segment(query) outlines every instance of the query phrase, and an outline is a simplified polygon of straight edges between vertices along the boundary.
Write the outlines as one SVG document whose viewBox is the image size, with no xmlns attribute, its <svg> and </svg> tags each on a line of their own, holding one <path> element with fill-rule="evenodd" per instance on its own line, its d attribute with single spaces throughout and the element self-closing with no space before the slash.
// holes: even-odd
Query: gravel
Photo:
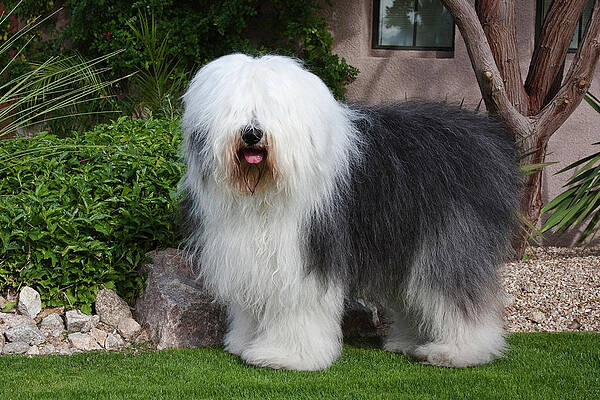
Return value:
<svg viewBox="0 0 600 400">
<path fill-rule="evenodd" d="M 536 247 L 528 250 L 527 260 L 506 264 L 502 272 L 502 276 L 507 295 L 507 304 L 505 318 L 505 327 L 509 332 L 592 331 L 600 332 L 600 248 L 570 248 Z"/>
</svg>

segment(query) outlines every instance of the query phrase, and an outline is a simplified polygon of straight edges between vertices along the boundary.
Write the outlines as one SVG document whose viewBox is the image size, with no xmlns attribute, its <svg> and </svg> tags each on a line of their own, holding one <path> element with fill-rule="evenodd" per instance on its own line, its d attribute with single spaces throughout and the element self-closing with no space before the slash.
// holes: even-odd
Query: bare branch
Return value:
<svg viewBox="0 0 600 400">
<path fill-rule="evenodd" d="M 527 115 L 528 103 L 528 96 L 524 88 L 519 64 L 519 60 L 516 42 L 516 23 L 514 1 L 475 0 L 475 8 L 491 49 L 495 61 L 503 80 L 508 99 L 521 114 Z"/>
<path fill-rule="evenodd" d="M 545 18 L 539 38 L 533 53 L 525 85 L 525 89 L 529 96 L 529 115 L 535 115 L 544 107 L 544 102 L 556 80 L 567 54 L 568 48 L 579 19 L 588 0 L 553 0 Z"/>
<path fill-rule="evenodd" d="M 540 131 L 548 133 L 548 136 L 560 127 L 579 104 L 587 91 L 591 83 L 595 69 L 599 61 L 600 55 L 600 1 L 596 0 L 593 11 L 582 41 L 567 74 L 563 85 L 554 97 L 540 112 L 536 117 Z"/>
<path fill-rule="evenodd" d="M 465 42 L 470 59 L 488 112 L 497 115 L 506 123 L 513 134 L 528 132 L 532 122 L 520 113 L 509 101 L 500 73 L 494 59 L 491 49 L 473 6 L 469 0 L 442 0 L 443 4 L 452 14 Z"/>
</svg>

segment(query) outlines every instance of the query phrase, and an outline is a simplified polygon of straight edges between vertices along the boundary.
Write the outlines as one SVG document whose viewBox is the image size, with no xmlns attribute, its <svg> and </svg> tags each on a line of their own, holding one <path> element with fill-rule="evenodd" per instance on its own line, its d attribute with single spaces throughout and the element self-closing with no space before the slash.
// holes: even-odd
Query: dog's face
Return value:
<svg viewBox="0 0 600 400">
<path fill-rule="evenodd" d="M 293 59 L 276 56 L 254 58 L 240 54 L 234 54 L 216 59 L 202 68 L 193 79 L 184 97 L 185 110 L 182 121 L 186 135 L 184 149 L 188 164 L 188 179 L 211 178 L 216 182 L 245 195 L 276 192 L 292 192 L 302 190 L 314 190 L 320 175 L 332 174 L 340 153 L 346 149 L 347 118 L 345 108 L 335 100 L 324 83 Z"/>
<path fill-rule="evenodd" d="M 270 155 L 269 136 L 262 129 L 256 121 L 254 121 L 240 129 L 239 136 L 235 141 L 231 153 L 233 159 L 226 161 L 232 165 L 228 176 L 228 181 L 239 191 L 246 194 L 253 194 L 270 186 L 276 184 L 277 170 L 274 163 L 275 155 Z"/>
</svg>

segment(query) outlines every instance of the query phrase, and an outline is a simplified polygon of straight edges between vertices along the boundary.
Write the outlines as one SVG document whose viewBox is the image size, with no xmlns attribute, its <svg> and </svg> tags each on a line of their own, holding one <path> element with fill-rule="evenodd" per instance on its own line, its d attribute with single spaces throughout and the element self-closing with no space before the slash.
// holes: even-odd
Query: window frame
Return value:
<svg viewBox="0 0 600 400">
<path fill-rule="evenodd" d="M 453 52 L 455 49 L 455 36 L 456 24 L 452 23 L 452 45 L 448 47 L 412 46 L 386 45 L 379 45 L 379 34 L 380 16 L 379 18 L 381 4 L 381 0 L 373 0 L 372 25 L 372 49 L 379 50 L 403 50 L 426 51 L 438 51 Z M 413 32 L 413 43 L 416 43 L 416 28 Z"/>
<path fill-rule="evenodd" d="M 543 23 L 543 16 L 544 0 L 536 0 L 536 7 L 535 14 L 536 12 L 535 21 L 535 45 L 537 46 Z M 576 53 L 583 38 L 584 30 L 583 24 L 582 22 L 583 16 L 582 14 L 578 20 L 576 31 L 578 38 L 578 46 L 575 48 L 568 48 L 568 53 Z"/>
</svg>

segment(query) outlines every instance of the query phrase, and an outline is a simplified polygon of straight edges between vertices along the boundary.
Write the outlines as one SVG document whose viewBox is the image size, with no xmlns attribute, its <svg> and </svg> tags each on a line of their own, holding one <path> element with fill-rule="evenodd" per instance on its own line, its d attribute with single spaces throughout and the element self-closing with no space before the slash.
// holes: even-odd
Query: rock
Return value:
<svg viewBox="0 0 600 400">
<path fill-rule="evenodd" d="M 5 344 L 4 330 L 1 326 L 0 329 L 0 355 L 2 352 L 3 348 Z"/>
<path fill-rule="evenodd" d="M 104 347 L 106 338 L 108 334 L 104 331 L 100 329 L 96 328 L 92 328 L 90 332 L 90 334 L 94 339 L 100 346 Z"/>
<path fill-rule="evenodd" d="M 134 342 L 140 344 L 146 343 L 150 341 L 149 333 L 148 330 L 147 326 L 143 328 L 142 329 L 139 334 L 135 337 Z"/>
<path fill-rule="evenodd" d="M 40 347 L 39 352 L 41 355 L 45 355 L 50 354 L 57 352 L 57 351 L 54 345 L 52 344 L 47 344 L 45 345 Z"/>
<path fill-rule="evenodd" d="M 117 334 L 113 334 L 109 333 L 106 338 L 105 343 L 105 348 L 108 350 L 118 350 L 123 347 L 125 343 L 124 342 L 122 338 Z"/>
<path fill-rule="evenodd" d="M 113 291 L 109 289 L 100 289 L 97 294 L 95 306 L 96 311 L 102 322 L 112 326 L 117 327 L 120 320 L 124 318 L 132 318 L 132 314 L 130 309 L 126 302 L 122 299 Z"/>
<path fill-rule="evenodd" d="M 5 330 L 21 324 L 26 323 L 32 325 L 36 325 L 34 320 L 28 316 L 9 313 L 0 313 L 0 326 L 4 326 Z"/>
<path fill-rule="evenodd" d="M 118 328 L 117 326 L 118 331 L 125 339 L 129 339 L 133 338 L 136 334 L 140 332 L 141 328 L 140 324 L 132 318 L 123 318 L 119 321 Z"/>
<path fill-rule="evenodd" d="M 63 315 L 64 313 L 64 307 L 53 307 L 51 308 L 45 308 L 39 313 L 35 319 L 38 323 L 43 319 L 49 315 L 54 314 Z"/>
<path fill-rule="evenodd" d="M 342 330 L 345 337 L 368 337 L 385 336 L 389 327 L 389 323 L 378 311 L 378 307 L 361 299 L 355 300 L 350 300 L 346 299 L 344 304 L 345 308 L 342 325 Z"/>
<path fill-rule="evenodd" d="M 7 330 L 5 332 L 6 339 L 11 342 L 22 342 L 27 343 L 31 345 L 37 345 L 45 342 L 46 338 L 35 325 L 32 325 L 27 323 L 23 323 Z"/>
<path fill-rule="evenodd" d="M 0 296 L 0 311 L 4 305 L 7 301 L 3 296 Z"/>
<path fill-rule="evenodd" d="M 40 354 L 40 350 L 39 350 L 38 346 L 34 345 L 30 347 L 26 354 L 31 355 L 38 355 Z"/>
<path fill-rule="evenodd" d="M 80 332 L 88 332 L 99 323 L 99 316 L 95 315 L 91 316 L 85 314 L 78 310 L 70 310 L 66 312 L 66 322 L 67 330 L 71 332 L 79 331 Z"/>
<path fill-rule="evenodd" d="M 169 249 L 162 251 L 152 252 L 147 255 L 153 259 L 152 263 L 142 265 L 142 271 L 147 274 L 146 288 L 136 304 L 136 315 L 139 322 L 143 325 L 148 324 L 150 338 L 158 343 L 158 348 L 197 347 L 221 345 L 226 323 L 224 308 L 215 303 L 210 295 L 206 292 L 201 283 L 195 280 L 197 273 L 193 269 L 191 264 L 186 262 L 180 250 L 175 249 Z"/>
<path fill-rule="evenodd" d="M 41 299 L 39 293 L 31 287 L 25 286 L 20 292 L 17 306 L 17 310 L 20 314 L 25 315 L 31 318 L 35 318 L 41 310 Z"/>
<path fill-rule="evenodd" d="M 1 354 L 22 354 L 26 353 L 29 349 L 29 344 L 22 342 L 6 342 L 3 349 Z"/>
<path fill-rule="evenodd" d="M 96 328 L 97 328 L 104 331 L 108 333 L 115 333 L 117 332 L 116 327 L 109 325 L 100 321 L 96 326 Z"/>
<path fill-rule="evenodd" d="M 69 356 L 73 354 L 74 352 L 74 350 L 68 346 L 63 346 L 58 349 L 58 354 L 61 355 L 65 355 Z"/>
<path fill-rule="evenodd" d="M 581 328 L 581 324 L 578 319 L 573 319 L 567 326 L 568 329 L 574 330 L 578 330 Z"/>
<path fill-rule="evenodd" d="M 530 317 L 531 321 L 536 322 L 534 323 L 539 323 L 543 322 L 546 318 L 544 314 L 541 312 L 536 310 L 532 312 Z"/>
<path fill-rule="evenodd" d="M 76 332 L 77 333 L 72 333 L 68 335 L 68 339 L 72 346 L 81 351 L 86 351 L 101 350 L 101 348 L 96 341 L 92 336 L 86 333 Z"/>
<path fill-rule="evenodd" d="M 40 327 L 40 331 L 46 336 L 57 337 L 61 335 L 64 330 L 64 324 L 62 318 L 57 314 L 50 314 L 42 320 Z"/>
</svg>

